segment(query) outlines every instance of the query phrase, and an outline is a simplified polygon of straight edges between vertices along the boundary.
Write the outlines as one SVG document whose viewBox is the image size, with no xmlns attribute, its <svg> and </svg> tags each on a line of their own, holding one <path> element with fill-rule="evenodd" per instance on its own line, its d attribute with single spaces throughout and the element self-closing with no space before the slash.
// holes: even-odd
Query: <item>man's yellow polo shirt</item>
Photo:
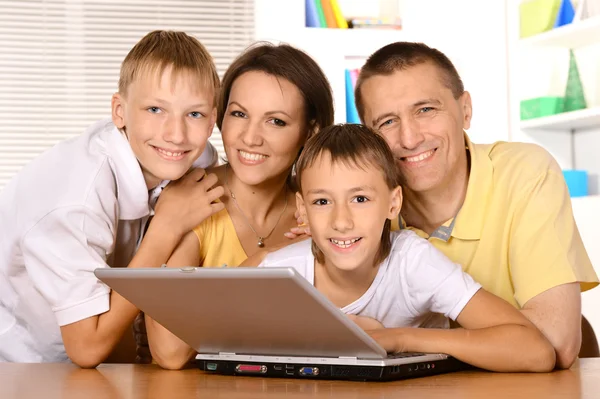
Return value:
<svg viewBox="0 0 600 399">
<path fill-rule="evenodd" d="M 462 265 L 464 270 L 486 289 L 517 307 L 521 307 L 533 297 L 551 288 L 565 283 L 580 282 L 582 292 L 598 285 L 598 279 L 583 244 L 574 220 L 569 194 L 561 169 L 548 152 L 534 144 L 500 142 L 487 145 L 473 144 L 466 138 L 471 158 L 471 168 L 465 202 L 456 217 L 448 221 L 429 236 L 424 231 L 407 226 L 419 235 L 427 239 L 453 261 Z M 392 223 L 392 230 L 398 230 L 403 222 L 402 218 Z"/>
</svg>

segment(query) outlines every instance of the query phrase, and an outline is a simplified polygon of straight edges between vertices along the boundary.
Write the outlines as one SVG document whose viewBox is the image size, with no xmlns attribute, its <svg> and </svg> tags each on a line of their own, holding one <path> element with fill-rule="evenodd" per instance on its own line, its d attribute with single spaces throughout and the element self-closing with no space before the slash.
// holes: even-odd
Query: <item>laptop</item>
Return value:
<svg viewBox="0 0 600 399">
<path fill-rule="evenodd" d="M 214 268 L 185 267 L 181 268 L 150 268 L 146 269 L 104 268 L 94 271 L 98 278 L 196 350 L 198 354 L 195 359 L 197 366 L 204 371 L 218 374 L 315 379 L 330 379 L 383 381 L 425 376 L 466 369 L 467 365 L 445 354 L 404 353 L 388 355 L 382 347 L 292 268 Z"/>
</svg>

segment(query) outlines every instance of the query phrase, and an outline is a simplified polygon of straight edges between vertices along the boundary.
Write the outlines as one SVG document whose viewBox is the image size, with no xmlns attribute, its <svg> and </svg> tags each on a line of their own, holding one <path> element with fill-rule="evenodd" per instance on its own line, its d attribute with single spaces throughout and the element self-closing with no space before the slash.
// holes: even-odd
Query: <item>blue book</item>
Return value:
<svg viewBox="0 0 600 399">
<path fill-rule="evenodd" d="M 347 123 L 361 123 L 358 114 L 355 104 L 354 88 L 352 82 L 352 78 L 350 70 L 346 69 L 345 72 L 346 101 L 346 119 Z"/>
<path fill-rule="evenodd" d="M 575 15 L 575 11 L 572 4 L 571 0 L 562 0 L 555 22 L 554 27 L 555 28 L 566 25 L 572 23 Z"/>
<path fill-rule="evenodd" d="M 316 7 L 314 1 L 316 0 L 305 0 L 306 16 L 306 27 L 321 27 Z"/>
</svg>

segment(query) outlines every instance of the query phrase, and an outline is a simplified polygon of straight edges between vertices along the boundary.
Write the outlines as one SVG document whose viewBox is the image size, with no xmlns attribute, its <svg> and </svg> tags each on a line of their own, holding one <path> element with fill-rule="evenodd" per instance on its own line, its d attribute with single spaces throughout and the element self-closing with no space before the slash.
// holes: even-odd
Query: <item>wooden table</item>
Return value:
<svg viewBox="0 0 600 399">
<path fill-rule="evenodd" d="M 315 381 L 295 379 L 272 379 L 252 377 L 235 377 L 208 375 L 198 370 L 167 371 L 151 365 L 103 364 L 96 369 L 84 370 L 69 364 L 22 364 L 0 363 L 0 398 L 35 398 L 39 399 L 72 398 L 214 398 L 240 399 L 261 398 L 410 398 L 470 399 L 521 398 L 533 399 L 538 398 L 600 398 L 600 358 L 580 360 L 572 369 L 544 374 L 505 374 L 469 371 L 394 382 L 376 383 L 332 381 Z"/>
</svg>

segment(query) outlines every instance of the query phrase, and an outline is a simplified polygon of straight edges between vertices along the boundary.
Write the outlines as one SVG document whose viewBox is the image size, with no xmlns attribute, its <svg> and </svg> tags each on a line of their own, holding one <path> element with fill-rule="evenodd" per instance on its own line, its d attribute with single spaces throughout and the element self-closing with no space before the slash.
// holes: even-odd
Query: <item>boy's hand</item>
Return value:
<svg viewBox="0 0 600 399">
<path fill-rule="evenodd" d="M 350 314 L 346 316 L 364 330 L 367 331 L 381 329 L 386 328 L 377 320 L 369 317 L 352 315 Z"/>
<path fill-rule="evenodd" d="M 171 231 L 176 228 L 176 233 L 182 236 L 190 231 L 206 219 L 224 208 L 224 203 L 216 202 L 224 193 L 224 188 L 220 186 L 213 187 L 218 181 L 216 175 L 208 174 L 202 169 L 193 169 L 179 180 L 170 182 L 165 188 L 161 194 L 155 208 L 155 215 L 152 223 L 160 223 Z"/>
<path fill-rule="evenodd" d="M 300 236 L 305 235 L 310 236 L 311 234 L 309 226 L 305 223 L 302 217 L 298 211 L 298 209 L 295 213 L 295 216 L 297 220 L 298 227 L 296 227 L 292 228 L 289 232 L 284 233 L 284 234 L 287 238 L 294 239 Z"/>
<path fill-rule="evenodd" d="M 389 353 L 393 353 L 408 352 L 405 341 L 405 336 L 401 328 L 380 328 L 365 331 L 382 347 Z"/>
</svg>

